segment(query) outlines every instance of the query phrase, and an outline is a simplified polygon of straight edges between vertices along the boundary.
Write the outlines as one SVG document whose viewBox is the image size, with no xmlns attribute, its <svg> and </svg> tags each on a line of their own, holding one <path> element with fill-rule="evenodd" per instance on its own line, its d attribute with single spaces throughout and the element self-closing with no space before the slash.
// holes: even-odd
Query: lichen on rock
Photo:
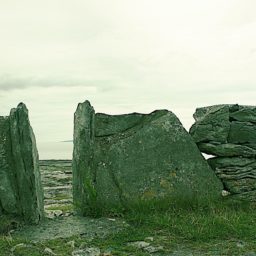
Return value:
<svg viewBox="0 0 256 256">
<path fill-rule="evenodd" d="M 96 113 L 89 102 L 79 103 L 75 114 L 74 123 L 73 179 L 73 196 L 75 205 L 82 214 L 86 214 L 86 209 L 99 205 L 106 208 L 117 207 L 123 208 L 138 201 L 159 200 L 167 198 L 180 197 L 192 199 L 201 197 L 205 198 L 218 197 L 221 193 L 222 185 L 201 154 L 193 140 L 183 127 L 179 120 L 172 112 L 165 110 L 158 110 L 148 114 L 142 114 L 136 113 L 120 115 L 111 115 Z"/>
<path fill-rule="evenodd" d="M 3 214 L 12 214 L 17 216 L 30 223 L 37 223 L 44 216 L 43 207 L 43 196 L 38 160 L 38 155 L 35 138 L 32 128 L 29 121 L 28 111 L 24 103 L 20 103 L 17 108 L 12 109 L 9 116 L 5 117 L 0 117 L 0 177 L 1 184 L 0 187 L 0 207 Z"/>
<path fill-rule="evenodd" d="M 190 130 L 190 133 L 197 144 L 201 152 L 215 156 L 207 160 L 223 183 L 225 190 L 229 192 L 230 196 L 240 199 L 251 201 L 256 201 L 256 107 L 252 106 L 243 106 L 235 104 L 231 105 L 218 105 L 200 108 L 197 109 L 194 115 L 195 121 Z"/>
</svg>

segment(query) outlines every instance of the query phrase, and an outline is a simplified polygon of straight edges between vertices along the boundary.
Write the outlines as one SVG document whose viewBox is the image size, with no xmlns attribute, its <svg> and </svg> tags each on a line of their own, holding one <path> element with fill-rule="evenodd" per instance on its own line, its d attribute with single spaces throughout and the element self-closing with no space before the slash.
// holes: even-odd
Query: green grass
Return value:
<svg viewBox="0 0 256 256">
<path fill-rule="evenodd" d="M 112 255 L 120 255 L 118 256 L 130 255 L 145 256 L 150 254 L 144 250 L 132 247 L 129 243 L 135 241 L 142 241 L 149 237 L 153 237 L 152 246 L 163 246 L 163 250 L 162 255 L 172 252 L 179 246 L 194 252 L 194 255 L 211 255 L 217 251 L 217 255 L 243 255 L 247 252 L 253 251 L 256 252 L 256 205 L 252 204 L 227 200 L 211 203 L 204 204 L 197 202 L 192 203 L 180 200 L 182 201 L 171 204 L 167 201 L 160 204 L 156 202 L 141 202 L 134 205 L 122 213 L 124 218 L 129 225 L 120 232 L 116 234 L 109 235 L 104 238 L 95 238 L 92 240 L 88 240 L 82 236 L 77 236 L 65 239 L 56 239 L 36 244 L 25 241 L 30 246 L 18 248 L 13 255 L 43 255 L 44 248 L 49 246 L 57 255 L 71 255 L 72 249 L 66 242 L 74 240 L 77 249 L 80 245 L 91 247 L 98 247 L 104 252 L 111 251 Z M 16 244 L 24 242 L 16 240 L 8 240 L 6 236 L 0 239 L 0 252 L 9 252 L 5 254 L 10 256 L 10 249 Z M 236 244 L 241 241 L 245 244 L 241 248 Z M 108 216 L 113 216 L 113 212 L 110 211 Z"/>
<path fill-rule="evenodd" d="M 176 208 L 172 207 L 166 211 L 161 211 L 152 208 L 150 213 L 147 208 L 142 209 L 128 213 L 125 217 L 130 223 L 139 228 L 150 231 L 151 230 L 158 231 L 160 230 L 165 233 L 171 233 L 173 236 L 192 241 L 201 241 L 206 242 L 212 239 L 225 239 L 229 238 L 236 239 L 256 239 L 256 207 L 252 205 L 244 205 L 226 204 L 222 203 L 222 205 L 217 205 L 209 207 L 204 207 L 196 209 L 188 207 L 189 208 Z"/>
<path fill-rule="evenodd" d="M 0 215 L 0 235 L 2 234 L 6 234 L 11 230 L 18 228 L 18 227 L 23 224 L 20 221 L 20 220 L 13 216 L 9 215 Z"/>
</svg>

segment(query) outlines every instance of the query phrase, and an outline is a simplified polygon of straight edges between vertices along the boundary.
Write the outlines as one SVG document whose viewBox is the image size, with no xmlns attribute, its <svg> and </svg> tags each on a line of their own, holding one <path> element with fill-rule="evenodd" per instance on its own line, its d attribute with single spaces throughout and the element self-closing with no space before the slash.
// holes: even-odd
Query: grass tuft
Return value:
<svg viewBox="0 0 256 256">
<path fill-rule="evenodd" d="M 17 228 L 22 224 L 21 221 L 17 218 L 13 216 L 9 215 L 0 215 L 0 235 L 4 235 L 9 233 L 9 231 Z"/>
</svg>

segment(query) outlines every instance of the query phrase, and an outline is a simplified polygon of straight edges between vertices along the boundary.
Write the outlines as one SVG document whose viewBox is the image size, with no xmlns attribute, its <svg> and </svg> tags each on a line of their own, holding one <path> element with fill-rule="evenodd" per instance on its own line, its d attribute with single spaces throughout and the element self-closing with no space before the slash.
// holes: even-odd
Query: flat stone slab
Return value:
<svg viewBox="0 0 256 256">
<path fill-rule="evenodd" d="M 201 151 L 207 154 L 219 156 L 228 156 L 226 157 L 242 156 L 252 158 L 256 157 L 256 150 L 247 146 L 243 145 L 239 145 L 228 143 L 223 144 L 203 143 L 198 143 L 198 146 Z"/>
<path fill-rule="evenodd" d="M 256 201 L 256 196 L 254 200 L 252 194 L 255 195 L 256 191 L 256 163 L 255 159 L 251 158 L 233 157 L 217 157 L 208 159 L 209 164 L 214 169 L 216 174 L 222 181 L 226 189 L 233 194 L 242 199 L 253 199 L 252 201 Z M 240 194 L 239 196 L 236 194 Z"/>
</svg>

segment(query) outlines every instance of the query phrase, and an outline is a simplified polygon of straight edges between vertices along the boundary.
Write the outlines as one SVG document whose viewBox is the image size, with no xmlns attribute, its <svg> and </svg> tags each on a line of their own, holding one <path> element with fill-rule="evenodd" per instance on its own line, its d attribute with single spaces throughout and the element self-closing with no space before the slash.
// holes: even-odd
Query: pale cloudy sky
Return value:
<svg viewBox="0 0 256 256">
<path fill-rule="evenodd" d="M 234 103 L 256 105 L 256 0 L 98 0 L 0 0 L 0 115 L 7 115 L 10 109 L 22 101 L 26 104 L 30 112 L 30 119 L 39 143 L 49 141 L 59 141 L 72 139 L 73 127 L 73 114 L 78 103 L 89 99 L 97 112 L 114 113 L 142 112 L 147 113 L 160 108 L 172 110 L 188 129 L 193 122 L 192 115 L 196 107 L 222 103 Z"/>
</svg>

